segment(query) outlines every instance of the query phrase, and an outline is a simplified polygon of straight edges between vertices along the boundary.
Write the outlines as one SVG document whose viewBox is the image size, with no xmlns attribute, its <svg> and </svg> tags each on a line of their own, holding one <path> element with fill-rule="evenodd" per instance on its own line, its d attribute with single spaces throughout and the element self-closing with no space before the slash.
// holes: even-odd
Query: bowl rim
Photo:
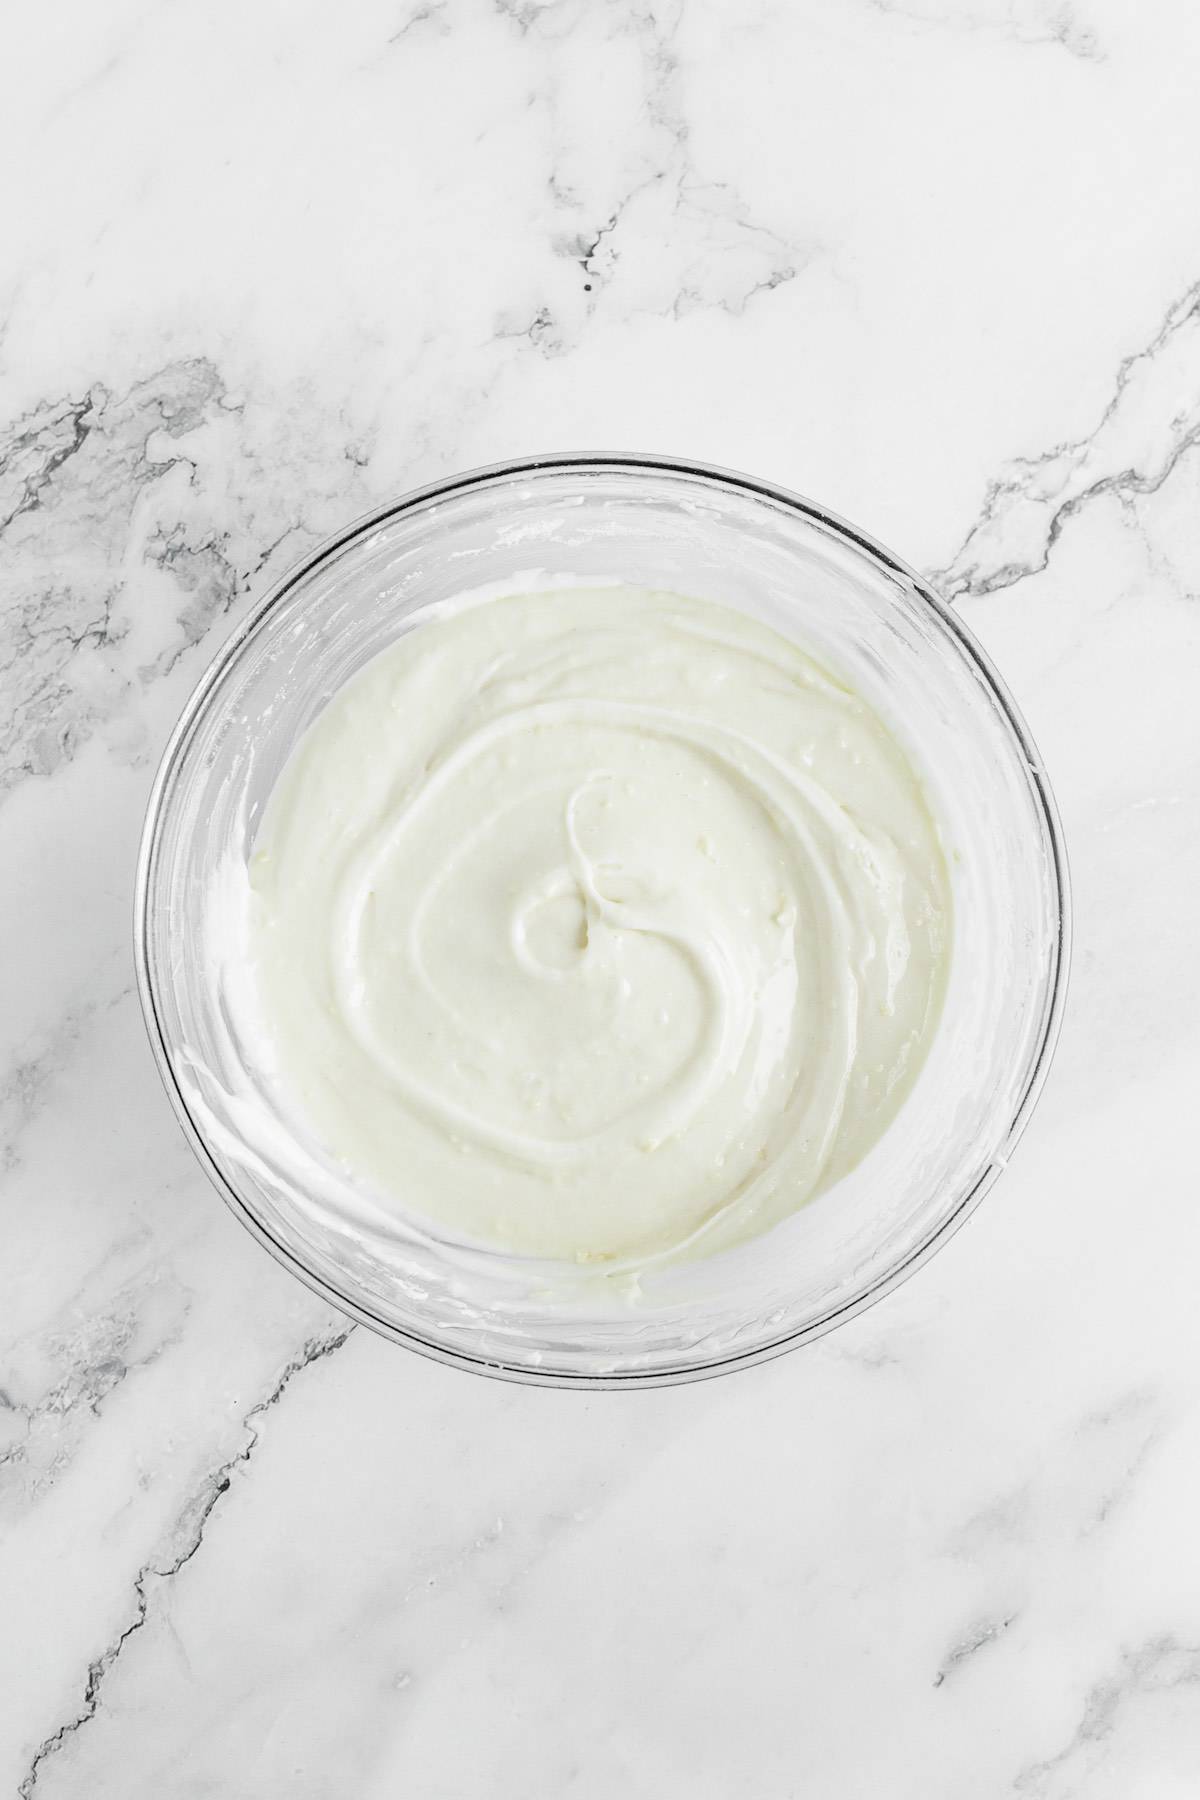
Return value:
<svg viewBox="0 0 1200 1800">
<path fill-rule="evenodd" d="M 1059 811 L 1031 733 L 1004 680 L 967 626 L 920 573 L 867 533 L 822 505 L 775 483 L 688 458 L 636 452 L 563 452 L 543 453 L 474 467 L 407 491 L 325 538 L 275 583 L 215 652 L 196 683 L 168 738 L 150 791 L 138 852 L 133 913 L 134 957 L 142 1013 L 158 1072 L 181 1128 L 205 1173 L 232 1212 L 277 1262 L 329 1304 L 384 1337 L 443 1364 L 527 1385 L 595 1391 L 656 1388 L 705 1379 L 753 1366 L 820 1337 L 891 1294 L 937 1252 L 973 1213 L 1011 1158 L 1042 1093 L 1061 1031 L 1071 960 L 1072 916 L 1068 859 Z M 504 479 L 557 471 L 612 472 L 683 478 L 782 506 L 851 546 L 908 584 L 954 640 L 989 690 L 1025 761 L 1048 846 L 1057 910 L 1043 1016 L 1025 1083 L 1007 1131 L 983 1173 L 911 1251 L 858 1294 L 778 1338 L 709 1361 L 597 1373 L 485 1358 L 385 1320 L 358 1298 L 312 1268 L 275 1237 L 218 1166 L 193 1116 L 173 1069 L 158 1004 L 149 939 L 150 891 L 158 863 L 166 804 L 181 759 L 214 688 L 276 607 L 323 563 L 368 532 L 419 508 Z"/>
</svg>

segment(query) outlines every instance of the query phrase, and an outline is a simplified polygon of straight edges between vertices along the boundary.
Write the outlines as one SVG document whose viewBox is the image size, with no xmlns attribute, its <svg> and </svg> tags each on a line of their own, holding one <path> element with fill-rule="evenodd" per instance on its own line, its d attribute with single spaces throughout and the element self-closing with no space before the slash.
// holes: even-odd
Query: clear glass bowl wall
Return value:
<svg viewBox="0 0 1200 1800">
<path fill-rule="evenodd" d="M 1004 689 L 968 633 L 909 569 L 819 508 L 736 475 L 644 460 L 561 458 L 482 471 L 409 497 L 336 539 L 283 581 L 222 650 L 193 696 L 164 758 L 147 821 L 139 883 L 137 955 L 147 1021 L 168 1091 L 198 1154 L 225 1198 L 284 1264 L 355 1316 L 412 1347 L 490 1372 L 583 1386 L 678 1380 L 734 1367 L 816 1335 L 886 1291 L 949 1234 L 1003 1166 L 1041 1083 L 1061 1012 L 1067 948 L 1066 870 L 1052 801 L 1028 736 Z M 215 872 L 228 852 L 245 858 L 263 802 L 298 739 L 343 682 L 401 632 L 418 629 L 430 604 L 490 584 L 546 587 L 569 575 L 660 587 L 736 607 L 800 642 L 874 704 L 915 761 L 940 820 L 952 874 L 956 937 L 944 1016 L 925 1067 L 894 1124 L 851 1175 L 762 1239 L 647 1279 L 638 1297 L 610 1293 L 591 1271 L 547 1266 L 456 1243 L 421 1225 L 419 1194 L 407 1218 L 388 1221 L 319 1150 L 283 1128 L 265 1138 L 246 1130 L 246 1088 L 271 1105 L 228 1017 L 209 955 Z"/>
</svg>

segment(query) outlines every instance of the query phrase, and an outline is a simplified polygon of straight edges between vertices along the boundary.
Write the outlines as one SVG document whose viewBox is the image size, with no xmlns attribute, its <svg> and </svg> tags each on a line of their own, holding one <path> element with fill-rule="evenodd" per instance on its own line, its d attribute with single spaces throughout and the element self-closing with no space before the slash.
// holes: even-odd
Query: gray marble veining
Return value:
<svg viewBox="0 0 1200 1800">
<path fill-rule="evenodd" d="M 477 1797 L 863 1794 L 908 1800 L 1175 1800 L 1200 1786 L 1200 1592 L 1192 1523 L 1200 1450 L 1191 1121 L 1200 1062 L 1195 894 L 1200 890 L 1200 456 L 1199 167 L 1194 87 L 1200 20 L 1178 0 L 1135 14 L 1118 1 L 774 0 L 367 0 L 346 9 L 80 7 L 16 19 L 0 75 L 0 131 L 14 184 L 0 260 L 0 1458 L 0 1789 L 33 1800 L 62 1796 Z M 322 535 L 390 495 L 449 469 L 543 448 L 662 450 L 749 469 L 816 495 L 933 572 L 990 651 L 1031 721 L 1064 810 L 1078 900 L 1074 996 L 1051 1086 L 1014 1164 L 970 1226 L 900 1293 L 818 1346 L 736 1379 L 658 1394 L 585 1396 L 509 1389 L 436 1368 L 349 1327 L 263 1255 L 209 1191 L 161 1096 L 134 995 L 129 943 L 133 857 L 155 761 L 193 682 L 246 607 Z"/>
</svg>

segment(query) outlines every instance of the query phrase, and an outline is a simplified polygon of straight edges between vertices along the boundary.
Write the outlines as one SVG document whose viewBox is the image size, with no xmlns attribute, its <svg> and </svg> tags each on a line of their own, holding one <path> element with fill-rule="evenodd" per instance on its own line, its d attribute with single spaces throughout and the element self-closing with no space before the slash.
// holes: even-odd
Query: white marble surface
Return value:
<svg viewBox="0 0 1200 1800">
<path fill-rule="evenodd" d="M 298 0 L 289 7 L 70 0 L 10 14 L 0 75 L 4 207 L 0 249 L 0 1127 L 0 1791 L 29 1797 L 501 1800 L 808 1800 L 1191 1800 L 1200 1790 L 1200 1226 L 1193 1142 L 1200 1055 L 1200 113 L 1200 12 L 1183 0 Z M 1078 933 L 1072 1004 L 1050 1088 L 1012 1168 L 969 1226 L 900 1293 L 818 1345 L 741 1376 L 667 1393 L 587 1397 L 510 1388 L 435 1367 L 345 1325 L 268 1260 L 209 1191 L 161 1096 L 132 990 L 129 918 L 134 848 L 155 759 L 184 696 L 234 619 L 301 549 L 372 502 L 447 470 L 544 447 L 664 449 L 749 469 L 821 497 L 942 578 L 1020 696 L 1057 784 L 1075 871 Z"/>
</svg>

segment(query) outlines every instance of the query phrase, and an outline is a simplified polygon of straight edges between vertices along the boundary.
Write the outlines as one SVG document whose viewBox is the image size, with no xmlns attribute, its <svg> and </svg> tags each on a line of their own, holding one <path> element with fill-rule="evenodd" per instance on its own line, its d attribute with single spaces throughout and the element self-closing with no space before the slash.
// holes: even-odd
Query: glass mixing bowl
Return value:
<svg viewBox="0 0 1200 1800">
<path fill-rule="evenodd" d="M 728 1371 L 814 1337 L 873 1302 L 916 1268 L 961 1223 L 1007 1162 L 1044 1080 L 1063 1008 L 1068 948 L 1067 878 L 1059 823 L 1040 761 L 1013 703 L 971 635 L 915 573 L 859 532 L 806 500 L 741 475 L 649 457 L 554 455 L 467 473 L 411 494 L 340 534 L 291 572 L 242 624 L 203 676 L 170 741 L 151 796 L 137 879 L 136 951 L 145 1021 L 168 1093 L 199 1158 L 224 1198 L 278 1260 L 336 1305 L 395 1340 L 466 1368 L 563 1386 L 656 1384 Z M 874 704 L 914 760 L 940 822 L 954 886 L 954 943 L 944 1013 L 924 1067 L 895 1120 L 855 1170 L 771 1232 L 729 1251 L 660 1271 L 635 1296 L 611 1294 L 594 1272 L 462 1244 L 422 1221 L 418 1194 L 409 1218 L 391 1217 L 276 1112 L 236 1032 L 214 945 L 223 860 L 247 857 L 262 805 L 297 740 L 343 682 L 398 634 L 417 629 L 430 603 L 486 586 L 548 587 L 571 575 L 667 589 L 740 609 L 794 638 Z"/>
</svg>

